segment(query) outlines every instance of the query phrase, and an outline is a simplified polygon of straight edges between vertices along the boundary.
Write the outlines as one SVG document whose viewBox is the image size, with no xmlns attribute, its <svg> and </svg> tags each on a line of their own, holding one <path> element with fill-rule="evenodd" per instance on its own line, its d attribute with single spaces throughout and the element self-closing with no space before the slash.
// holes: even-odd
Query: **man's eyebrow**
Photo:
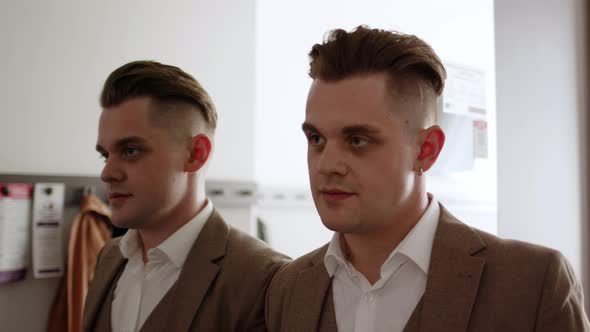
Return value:
<svg viewBox="0 0 590 332">
<path fill-rule="evenodd" d="M 302 130 L 305 132 L 319 132 L 316 127 L 309 123 L 305 122 L 302 125 Z"/>
<path fill-rule="evenodd" d="M 366 134 L 364 135 L 373 134 L 377 134 L 381 131 L 379 129 L 373 126 L 369 125 L 354 125 L 352 126 L 347 126 L 343 128 L 342 129 L 342 133 L 345 135 L 351 135 Z"/>
<path fill-rule="evenodd" d="M 116 141 L 114 145 L 118 149 L 124 147 L 129 144 L 145 144 L 146 140 L 144 138 L 137 136 L 128 136 L 130 137 L 125 137 Z M 103 147 L 98 144 L 96 145 L 96 149 L 99 153 L 103 154 L 107 152 L 106 151 Z"/>
<path fill-rule="evenodd" d="M 347 126 L 341 129 L 342 134 L 346 136 L 363 134 L 367 135 L 372 134 L 377 134 L 381 131 L 376 127 L 366 124 L 357 125 Z M 302 125 L 302 130 L 305 132 L 320 132 L 316 127 L 309 123 L 305 122 Z"/>
</svg>

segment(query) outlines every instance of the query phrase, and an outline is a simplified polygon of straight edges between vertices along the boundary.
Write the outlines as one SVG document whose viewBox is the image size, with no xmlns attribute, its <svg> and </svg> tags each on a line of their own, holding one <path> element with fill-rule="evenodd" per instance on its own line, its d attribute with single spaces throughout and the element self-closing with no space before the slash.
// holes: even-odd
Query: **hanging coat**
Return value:
<svg viewBox="0 0 590 332">
<path fill-rule="evenodd" d="M 47 328 L 47 332 L 76 332 L 81 331 L 82 325 L 83 307 L 89 284 L 93 279 L 97 256 L 105 244 L 111 239 L 110 220 L 110 210 L 99 198 L 93 195 L 88 195 L 83 198 L 80 212 L 72 223 L 69 240 L 66 274 L 63 279 L 53 304 L 49 317 Z"/>
</svg>

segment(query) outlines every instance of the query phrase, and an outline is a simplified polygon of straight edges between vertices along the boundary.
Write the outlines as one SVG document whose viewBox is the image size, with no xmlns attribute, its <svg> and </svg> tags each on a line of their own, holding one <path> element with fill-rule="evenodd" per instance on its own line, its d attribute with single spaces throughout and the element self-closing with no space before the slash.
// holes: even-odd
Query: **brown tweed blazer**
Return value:
<svg viewBox="0 0 590 332">
<path fill-rule="evenodd" d="M 158 331 L 178 332 L 183 331 L 265 331 L 264 312 L 264 305 L 267 288 L 272 276 L 287 261 L 286 257 L 273 251 L 262 242 L 231 227 L 223 221 L 218 212 L 214 210 L 189 253 L 179 278 L 156 307 L 141 328 L 141 332 Z M 84 310 L 83 331 L 111 331 L 111 308 L 113 292 L 119 277 L 126 263 L 120 252 L 118 245 L 119 240 L 115 239 L 107 244 L 99 257 L 94 279 L 89 289 Z"/>
<path fill-rule="evenodd" d="M 430 266 L 425 293 L 405 328 L 404 332 L 524 332 L 528 331 L 565 332 L 590 331 L 588 320 L 584 312 L 581 287 L 566 259 L 557 251 L 526 243 L 502 239 L 465 225 L 455 218 L 441 205 L 441 215 L 434 239 Z M 323 259 L 327 249 L 326 245 L 282 267 L 275 275 L 267 292 L 266 314 L 267 328 L 271 332 L 337 331 L 331 292 L 331 280 L 324 266 Z"/>
</svg>

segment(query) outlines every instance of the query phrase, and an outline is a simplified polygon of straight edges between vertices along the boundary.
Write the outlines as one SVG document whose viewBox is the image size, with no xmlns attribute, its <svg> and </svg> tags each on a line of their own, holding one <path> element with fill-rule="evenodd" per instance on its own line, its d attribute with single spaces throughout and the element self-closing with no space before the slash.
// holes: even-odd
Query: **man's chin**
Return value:
<svg viewBox="0 0 590 332">
<path fill-rule="evenodd" d="M 351 220 L 347 220 L 339 218 L 329 217 L 331 218 L 321 218 L 322 222 L 326 228 L 332 231 L 339 233 L 354 233 L 358 228 L 358 222 Z"/>
<path fill-rule="evenodd" d="M 131 228 L 128 223 L 120 221 L 114 221 L 113 219 L 112 224 L 112 225 L 118 228 L 122 228 L 127 229 Z"/>
<path fill-rule="evenodd" d="M 138 224 L 137 219 L 133 218 L 129 218 L 128 216 L 118 216 L 114 215 L 113 217 L 112 215 L 111 223 L 115 226 L 119 228 L 133 229 L 137 228 Z"/>
</svg>

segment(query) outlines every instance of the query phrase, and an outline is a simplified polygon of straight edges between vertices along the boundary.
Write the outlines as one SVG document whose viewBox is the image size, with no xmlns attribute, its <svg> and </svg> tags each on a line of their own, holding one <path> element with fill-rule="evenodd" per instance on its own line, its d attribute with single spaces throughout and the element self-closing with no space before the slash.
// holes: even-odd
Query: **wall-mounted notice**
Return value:
<svg viewBox="0 0 590 332">
<path fill-rule="evenodd" d="M 63 216 L 65 185 L 61 183 L 36 183 L 35 187 L 33 205 L 33 269 L 35 278 L 45 278 L 61 276 L 64 272 L 64 264 L 62 252 L 62 228 L 61 228 Z"/>
<path fill-rule="evenodd" d="M 483 120 L 486 120 L 486 95 L 485 72 L 478 69 L 466 66 L 449 63 L 445 63 L 447 74 L 447 78 L 443 95 L 443 111 L 447 113 L 472 117 Z"/>
<path fill-rule="evenodd" d="M 30 218 L 32 191 L 32 184 L 0 183 L 0 284 L 12 282 L 24 279 L 26 274 L 27 258 L 28 250 L 30 242 Z"/>
</svg>

